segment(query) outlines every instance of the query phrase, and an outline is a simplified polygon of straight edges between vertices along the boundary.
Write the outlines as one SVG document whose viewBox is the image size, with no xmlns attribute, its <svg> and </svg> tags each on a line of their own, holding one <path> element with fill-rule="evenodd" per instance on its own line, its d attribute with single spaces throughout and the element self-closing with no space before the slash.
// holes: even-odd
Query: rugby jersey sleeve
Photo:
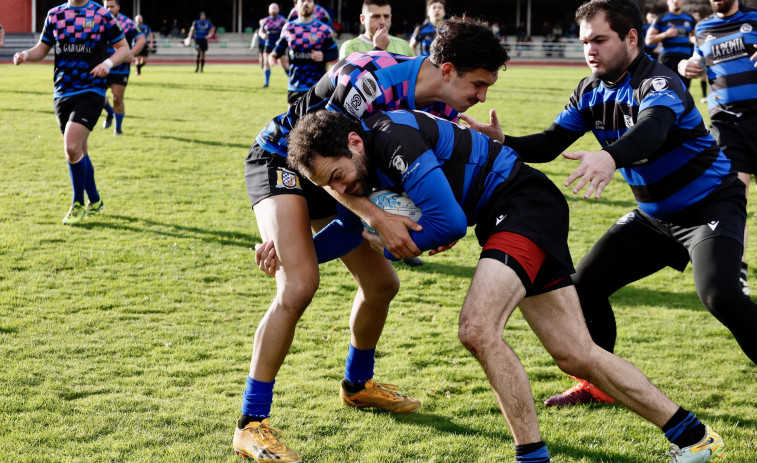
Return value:
<svg viewBox="0 0 757 463">
<path fill-rule="evenodd" d="M 109 10 L 102 8 L 106 12 L 103 16 L 103 22 L 104 34 L 107 41 L 110 46 L 116 43 L 125 38 L 124 33 L 118 25 L 116 20 L 111 14 Z"/>
<path fill-rule="evenodd" d="M 409 230 L 410 236 L 418 248 L 424 251 L 447 245 L 463 237 L 467 231 L 467 221 L 464 211 L 458 203 L 440 164 L 426 140 L 421 133 L 410 127 L 398 124 L 388 124 L 374 134 L 369 150 L 371 159 L 377 171 L 381 184 L 388 187 L 396 187 L 399 183 L 415 205 L 421 209 L 422 215 L 418 222 L 424 228 L 420 232 Z M 385 249 L 384 254 L 389 260 L 397 260 Z"/>
</svg>

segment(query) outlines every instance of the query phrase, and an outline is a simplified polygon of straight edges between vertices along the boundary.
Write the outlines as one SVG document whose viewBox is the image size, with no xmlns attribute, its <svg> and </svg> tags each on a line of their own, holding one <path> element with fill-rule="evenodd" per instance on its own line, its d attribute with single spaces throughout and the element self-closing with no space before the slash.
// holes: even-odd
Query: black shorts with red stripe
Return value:
<svg viewBox="0 0 757 463">
<path fill-rule="evenodd" d="M 495 191 L 491 199 L 477 217 L 476 235 L 483 249 L 479 258 L 493 258 L 512 268 L 521 280 L 526 290 L 526 296 L 532 296 L 572 285 L 571 274 L 575 272 L 568 246 L 569 216 L 568 204 L 560 190 L 540 171 L 524 165 L 515 176 L 501 188 Z"/>
</svg>

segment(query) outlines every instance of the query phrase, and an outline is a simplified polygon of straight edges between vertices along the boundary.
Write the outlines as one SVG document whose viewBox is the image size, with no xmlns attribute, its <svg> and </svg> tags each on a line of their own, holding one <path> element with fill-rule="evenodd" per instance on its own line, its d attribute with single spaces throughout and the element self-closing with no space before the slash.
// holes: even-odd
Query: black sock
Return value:
<svg viewBox="0 0 757 463">
<path fill-rule="evenodd" d="M 237 427 L 240 429 L 245 429 L 243 428 L 252 422 L 262 422 L 262 420 L 266 418 L 264 417 L 259 417 L 247 415 L 242 414 L 237 423 Z"/>
<path fill-rule="evenodd" d="M 706 433 L 705 426 L 689 411 L 680 407 L 673 416 L 662 428 L 662 430 L 671 443 L 676 445 L 680 448 L 684 448 L 693 445 L 702 440 Z"/>
<path fill-rule="evenodd" d="M 343 386 L 345 390 L 349 393 L 353 394 L 365 389 L 365 383 L 353 383 L 349 381 L 345 378 L 343 381 Z"/>
</svg>

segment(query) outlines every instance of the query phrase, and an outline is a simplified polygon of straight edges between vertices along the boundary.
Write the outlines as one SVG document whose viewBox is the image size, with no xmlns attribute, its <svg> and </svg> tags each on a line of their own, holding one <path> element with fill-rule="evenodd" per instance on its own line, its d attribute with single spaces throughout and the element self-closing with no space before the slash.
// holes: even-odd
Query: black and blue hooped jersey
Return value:
<svg viewBox="0 0 757 463">
<path fill-rule="evenodd" d="M 690 40 L 690 36 L 695 26 L 696 22 L 692 16 L 684 12 L 678 15 L 669 12 L 658 18 L 653 25 L 659 32 L 664 32 L 671 28 L 676 28 L 679 34 L 672 38 L 667 38 L 662 41 L 662 45 L 661 54 L 680 54 L 691 55 L 693 46 Z"/>
<path fill-rule="evenodd" d="M 430 46 L 436 36 L 437 28 L 430 23 L 427 18 L 414 32 L 412 38 L 419 44 L 420 50 L 420 56 L 430 56 Z"/>
<path fill-rule="evenodd" d="M 591 130 L 603 148 L 616 141 L 636 123 L 639 113 L 650 107 L 659 106 L 669 108 L 675 112 L 676 121 L 663 144 L 647 158 L 619 170 L 630 186 L 640 208 L 652 217 L 665 218 L 700 201 L 719 187 L 731 169 L 730 161 L 723 154 L 708 131 L 692 97 L 676 74 L 665 66 L 640 53 L 628 70 L 628 75 L 618 85 L 610 86 L 594 76 L 583 79 L 570 98 L 569 102 L 554 122 L 565 129 L 583 133 Z"/>
<path fill-rule="evenodd" d="M 708 97 L 709 112 L 712 118 L 722 111 L 736 113 L 757 112 L 757 70 L 750 58 L 757 50 L 757 10 L 743 7 L 732 16 L 721 18 L 715 15 L 702 20 L 696 27 L 696 41 L 695 53 L 704 58 L 707 68 L 707 74 L 711 87 Z"/>
<path fill-rule="evenodd" d="M 128 42 L 130 47 L 132 47 L 137 37 L 145 35 L 144 34 L 134 21 L 120 12 L 116 19 L 117 22 Z M 127 60 L 111 69 L 110 74 L 115 75 L 130 75 L 130 60 Z M 113 54 L 116 50 L 111 47 L 107 50 L 109 54 Z"/>
<path fill-rule="evenodd" d="M 374 114 L 361 121 L 366 153 L 370 161 L 371 186 L 375 188 L 387 188 L 397 192 L 404 191 L 422 212 L 419 222 L 423 227 L 423 232 L 410 231 L 411 237 L 420 249 L 432 249 L 440 245 L 447 244 L 464 236 L 468 227 L 477 223 L 481 211 L 518 171 L 522 163 L 514 151 L 478 132 L 425 112 L 400 110 Z"/>
<path fill-rule="evenodd" d="M 449 120 L 458 120 L 458 113 L 450 106 L 440 102 L 424 108 L 416 108 L 415 89 L 418 73 L 425 58 L 397 55 L 383 51 L 372 51 L 367 53 L 356 52 L 339 61 L 320 80 L 317 84 L 284 113 L 271 120 L 256 138 L 256 142 L 267 151 L 283 156 L 287 156 L 287 137 L 298 120 L 306 114 L 321 109 L 335 111 L 357 120 L 380 111 L 403 109 L 419 109 Z"/>
<path fill-rule="evenodd" d="M 308 91 L 326 72 L 326 65 L 328 61 L 332 61 L 338 58 L 338 47 L 330 27 L 314 18 L 310 23 L 302 23 L 296 20 L 285 25 L 275 49 L 276 56 L 283 56 L 288 47 L 288 54 L 290 63 L 288 91 Z M 312 61 L 312 51 L 321 51 L 323 55 L 323 60 L 319 62 Z"/>
<path fill-rule="evenodd" d="M 107 47 L 123 39 L 124 35 L 109 10 L 91 0 L 83 7 L 73 7 L 66 3 L 52 9 L 48 13 L 40 39 L 42 43 L 54 48 L 55 52 L 54 77 L 54 97 L 58 98 L 70 96 L 86 92 L 94 92 L 105 96 L 107 78 L 96 77 L 89 72 L 107 58 Z"/>
<path fill-rule="evenodd" d="M 198 19 L 194 21 L 194 39 L 205 39 L 208 37 L 209 33 L 213 27 L 212 21 L 206 20 Z"/>
</svg>

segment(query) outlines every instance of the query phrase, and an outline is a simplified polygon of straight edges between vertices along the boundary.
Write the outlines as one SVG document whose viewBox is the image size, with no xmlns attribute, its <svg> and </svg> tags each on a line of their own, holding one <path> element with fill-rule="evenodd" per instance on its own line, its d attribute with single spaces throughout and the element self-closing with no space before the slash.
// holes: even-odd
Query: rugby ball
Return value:
<svg viewBox="0 0 757 463">
<path fill-rule="evenodd" d="M 186 37 L 183 42 L 183 46 L 185 47 L 189 47 L 191 43 L 191 37 Z"/>
<path fill-rule="evenodd" d="M 400 193 L 396 193 L 387 189 L 382 189 L 371 192 L 368 197 L 374 204 L 386 212 L 407 217 L 417 222 L 422 216 L 421 210 L 412 201 L 405 192 Z M 369 226 L 363 221 L 364 227 L 370 232 L 376 234 L 375 230 Z"/>
</svg>

